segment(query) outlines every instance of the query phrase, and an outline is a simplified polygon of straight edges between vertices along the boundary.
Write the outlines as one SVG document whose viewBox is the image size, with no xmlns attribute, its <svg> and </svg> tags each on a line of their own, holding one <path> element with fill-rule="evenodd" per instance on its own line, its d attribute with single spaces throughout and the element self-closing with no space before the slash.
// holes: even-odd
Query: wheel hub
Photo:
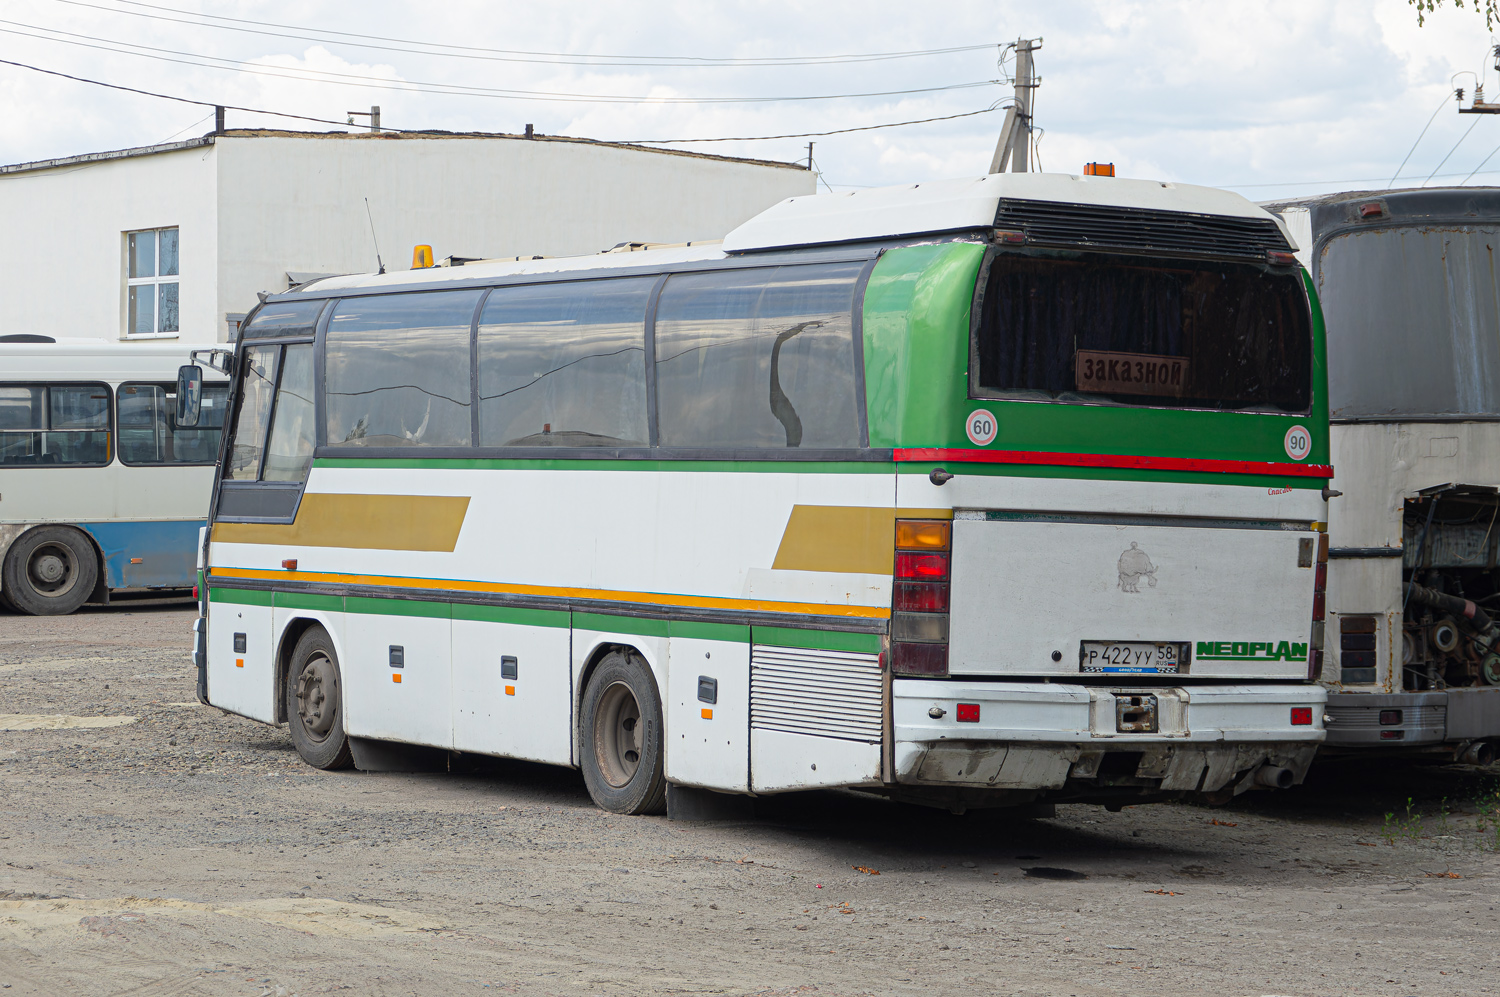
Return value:
<svg viewBox="0 0 1500 997">
<path fill-rule="evenodd" d="M 49 595 L 55 595 L 70 588 L 75 576 L 72 552 L 58 544 L 48 543 L 38 547 L 30 556 L 27 566 L 28 579 L 37 591 Z"/>
<path fill-rule="evenodd" d="M 316 740 L 324 740 L 332 729 L 336 715 L 337 693 L 337 678 L 332 664 L 326 656 L 318 655 L 307 662 L 297 680 L 296 695 L 299 718 L 308 734 Z"/>
<path fill-rule="evenodd" d="M 645 726 L 641 721 L 639 705 L 629 686 L 617 681 L 606 689 L 601 698 L 594 731 L 595 751 L 601 774 L 612 787 L 623 788 L 632 781 L 640 765 Z"/>
</svg>

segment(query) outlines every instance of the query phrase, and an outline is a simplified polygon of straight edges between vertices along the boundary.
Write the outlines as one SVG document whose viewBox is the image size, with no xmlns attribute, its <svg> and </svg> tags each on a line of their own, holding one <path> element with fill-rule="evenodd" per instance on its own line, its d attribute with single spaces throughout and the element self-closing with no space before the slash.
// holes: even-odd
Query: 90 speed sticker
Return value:
<svg viewBox="0 0 1500 997">
<path fill-rule="evenodd" d="M 995 440 L 998 432 L 998 422 L 992 413 L 986 410 L 980 409 L 972 412 L 968 418 L 966 425 L 966 433 L 971 442 L 978 446 L 986 446 Z"/>
<path fill-rule="evenodd" d="M 1300 425 L 1295 425 L 1287 431 L 1284 440 L 1284 449 L 1288 456 L 1294 460 L 1303 460 L 1309 455 L 1312 443 L 1310 434 L 1306 428 Z"/>
</svg>

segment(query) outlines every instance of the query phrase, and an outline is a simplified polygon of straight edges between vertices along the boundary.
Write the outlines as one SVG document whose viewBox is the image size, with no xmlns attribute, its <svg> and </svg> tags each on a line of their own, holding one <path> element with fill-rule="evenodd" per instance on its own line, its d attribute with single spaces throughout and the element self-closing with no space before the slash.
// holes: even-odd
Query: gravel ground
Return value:
<svg viewBox="0 0 1500 997">
<path fill-rule="evenodd" d="M 695 825 L 606 815 L 591 806 L 578 774 L 564 769 L 482 760 L 451 774 L 322 773 L 302 765 L 284 732 L 194 704 L 188 630 L 193 613 L 179 605 L 93 609 L 61 620 L 0 615 L 0 987 L 16 994 L 308 995 L 348 989 L 359 994 L 873 994 L 960 993 L 1047 995 L 1500 995 L 1500 776 L 1464 767 L 1322 765 L 1310 785 L 1284 794 L 1252 794 L 1223 809 L 1154 804 L 1112 814 L 1092 806 L 1063 806 L 1054 820 L 1012 820 L 976 812 L 960 817 L 837 792 L 761 800 L 755 821 Z"/>
</svg>

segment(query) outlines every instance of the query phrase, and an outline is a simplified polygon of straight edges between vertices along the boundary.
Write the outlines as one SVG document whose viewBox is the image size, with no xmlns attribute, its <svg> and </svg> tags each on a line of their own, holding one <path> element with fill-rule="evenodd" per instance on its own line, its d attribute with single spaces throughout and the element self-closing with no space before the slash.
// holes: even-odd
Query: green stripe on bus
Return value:
<svg viewBox="0 0 1500 997">
<path fill-rule="evenodd" d="M 276 591 L 274 605 L 278 608 L 287 608 L 337 612 L 344 611 L 344 597 L 294 592 Z"/>
<path fill-rule="evenodd" d="M 565 628 L 570 627 L 570 612 L 513 607 L 456 603 L 452 605 L 452 619 L 542 627 Z"/>
<path fill-rule="evenodd" d="M 661 460 L 645 458 L 597 459 L 445 458 L 360 458 L 320 457 L 315 460 L 315 466 L 321 469 L 491 469 L 588 471 L 685 472 L 891 474 L 895 465 L 886 461 L 793 461 Z"/>
<path fill-rule="evenodd" d="M 669 623 L 665 620 L 628 617 L 574 612 L 573 617 L 573 627 L 577 629 L 623 633 L 646 636 L 665 637 L 669 636 Z"/>
<path fill-rule="evenodd" d="M 273 593 L 269 591 L 212 587 L 209 592 L 210 604 L 214 602 L 268 607 L 272 606 Z"/>
<path fill-rule="evenodd" d="M 882 650 L 880 635 L 872 634 L 755 626 L 752 631 L 755 644 L 864 653 L 878 653 Z"/>
<path fill-rule="evenodd" d="M 669 635 L 675 637 L 724 641 L 749 644 L 752 629 L 747 625 L 723 624 L 697 621 L 673 620 L 669 622 Z"/>
<path fill-rule="evenodd" d="M 415 617 L 452 618 L 452 604 L 444 602 L 433 602 L 395 598 L 374 598 L 349 596 L 345 598 L 345 611 L 352 613 Z"/>
</svg>

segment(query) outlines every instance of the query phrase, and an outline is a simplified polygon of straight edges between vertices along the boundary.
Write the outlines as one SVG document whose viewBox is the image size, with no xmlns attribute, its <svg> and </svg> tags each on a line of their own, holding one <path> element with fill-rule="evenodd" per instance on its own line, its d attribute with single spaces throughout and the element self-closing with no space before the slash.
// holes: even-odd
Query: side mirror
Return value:
<svg viewBox="0 0 1500 997">
<path fill-rule="evenodd" d="M 176 404 L 175 421 L 177 426 L 186 428 L 197 427 L 200 418 L 203 382 L 203 372 L 201 367 L 191 364 L 179 367 L 176 392 Z"/>
</svg>

